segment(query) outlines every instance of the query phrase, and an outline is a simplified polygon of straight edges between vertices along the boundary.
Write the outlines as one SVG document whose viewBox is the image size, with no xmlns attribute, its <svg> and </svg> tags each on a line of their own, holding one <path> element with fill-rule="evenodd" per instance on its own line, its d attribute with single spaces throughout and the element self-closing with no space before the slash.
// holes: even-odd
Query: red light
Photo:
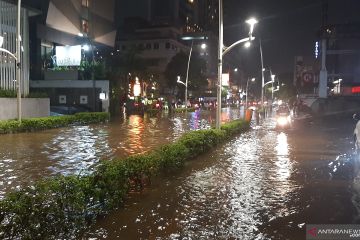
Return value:
<svg viewBox="0 0 360 240">
<path fill-rule="evenodd" d="M 158 108 L 160 106 L 157 102 L 156 107 Z"/>
<path fill-rule="evenodd" d="M 352 87 L 352 93 L 360 93 L 360 86 L 355 86 L 357 87 Z"/>
</svg>

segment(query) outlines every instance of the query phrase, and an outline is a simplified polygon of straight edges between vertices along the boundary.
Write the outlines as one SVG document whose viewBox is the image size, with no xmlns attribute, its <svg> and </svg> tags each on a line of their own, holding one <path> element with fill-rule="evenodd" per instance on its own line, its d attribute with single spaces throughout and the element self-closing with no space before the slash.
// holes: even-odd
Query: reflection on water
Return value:
<svg viewBox="0 0 360 240">
<path fill-rule="evenodd" d="M 353 181 L 351 177 L 348 182 L 343 179 L 354 171 L 347 162 L 345 155 L 339 157 L 338 151 L 347 151 L 343 145 L 333 144 L 339 139 L 344 142 L 344 131 L 340 129 L 333 135 L 324 134 L 328 129 L 291 130 L 283 132 L 276 131 L 274 123 L 270 121 L 238 137 L 234 140 L 217 149 L 190 162 L 190 166 L 177 175 L 155 180 L 152 187 L 141 194 L 132 194 L 125 207 L 100 220 L 98 224 L 87 236 L 96 239 L 135 239 L 250 239 L 305 239 L 304 230 L 306 223 L 351 223 L 356 212 L 353 205 L 360 206 L 359 186 L 355 194 L 348 190 Z"/>
<path fill-rule="evenodd" d="M 23 184 L 30 184 L 37 179 L 58 174 L 88 174 L 102 159 L 121 158 L 134 154 L 146 152 L 159 146 L 173 141 L 187 131 L 206 128 L 213 124 L 215 112 L 203 111 L 171 115 L 165 114 L 154 116 L 143 116 L 131 115 L 124 119 L 113 119 L 111 123 L 85 126 L 75 126 L 32 133 L 0 135 L 0 199 L 8 189 L 18 188 Z M 229 115 L 226 119 L 235 119 L 239 116 L 236 110 L 228 112 L 224 109 L 224 113 Z"/>
<path fill-rule="evenodd" d="M 48 143 L 44 143 L 42 154 L 47 157 L 52 164 L 48 168 L 53 175 L 60 173 L 64 175 L 73 174 L 79 175 L 80 174 L 86 174 L 92 171 L 92 167 L 100 160 L 101 155 L 109 155 L 110 152 L 107 140 L 108 132 L 101 129 L 95 129 L 89 126 L 81 126 L 79 127 L 73 127 L 70 129 L 63 130 L 62 134 L 56 136 Z"/>
<path fill-rule="evenodd" d="M 210 154 L 198 158 L 192 168 L 178 178 L 160 185 L 152 194 L 139 197 L 142 205 L 133 204 L 101 221 L 91 237 L 113 239 L 127 236 L 132 239 L 146 239 L 158 237 L 159 239 L 270 239 L 259 228 L 265 222 L 294 213 L 296 210 L 288 206 L 288 202 L 297 196 L 298 186 L 290 179 L 292 164 L 286 134 L 265 130 L 248 132 Z M 107 236 L 101 237 L 95 232 L 99 231 Z M 280 165 L 287 162 L 287 165 Z"/>
</svg>

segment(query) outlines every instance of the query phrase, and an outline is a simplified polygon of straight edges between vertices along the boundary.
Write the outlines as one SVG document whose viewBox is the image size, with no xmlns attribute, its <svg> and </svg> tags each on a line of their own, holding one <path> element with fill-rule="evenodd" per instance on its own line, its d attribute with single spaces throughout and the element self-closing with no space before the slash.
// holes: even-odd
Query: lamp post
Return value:
<svg viewBox="0 0 360 240">
<path fill-rule="evenodd" d="M 247 79 L 246 90 L 246 96 L 245 105 L 245 109 L 247 109 L 248 103 L 248 86 L 250 78 Z M 255 82 L 255 78 L 253 78 L 252 77 L 251 82 Z"/>
<path fill-rule="evenodd" d="M 194 44 L 194 40 L 203 40 L 206 38 L 204 37 L 199 37 L 186 36 L 182 37 L 182 40 L 187 41 L 187 40 L 191 40 L 191 45 L 188 59 L 187 66 L 185 82 L 180 81 L 180 76 L 178 76 L 178 81 L 176 82 L 183 84 L 185 87 L 185 108 L 187 109 L 188 91 L 188 85 L 189 71 L 190 65 L 193 49 Z M 203 42 L 200 46 L 201 49 L 204 50 L 206 49 L 207 45 L 204 43 Z"/>
<path fill-rule="evenodd" d="M 263 108 L 264 105 L 264 84 L 265 86 L 264 73 L 265 69 L 263 63 L 263 54 L 262 47 L 261 38 L 259 41 L 260 46 L 260 50 L 261 64 L 261 74 L 262 80 L 261 97 L 261 104 Z"/>
<path fill-rule="evenodd" d="M 191 57 L 193 49 L 193 45 L 194 41 L 192 39 L 191 46 L 188 59 L 187 68 L 186 74 L 185 87 L 185 108 L 187 111 L 187 107 L 188 93 L 188 82 L 189 70 Z"/>
<path fill-rule="evenodd" d="M 179 83 L 185 86 L 185 107 L 187 110 L 187 82 L 185 83 L 179 79 L 181 79 L 181 77 L 179 76 L 177 76 L 177 83 Z"/>
<path fill-rule="evenodd" d="M 16 37 L 17 41 L 16 48 L 17 60 L 16 69 L 17 89 L 17 107 L 18 117 L 18 121 L 21 122 L 22 118 L 22 114 L 21 95 L 21 46 L 20 41 L 21 30 L 20 26 L 21 18 L 21 0 L 18 0 L 17 11 L 17 28 L 16 32 L 17 36 Z"/>
<path fill-rule="evenodd" d="M 217 101 L 216 122 L 216 128 L 220 130 L 221 122 L 221 101 L 222 79 L 222 68 L 223 56 L 228 53 L 231 49 L 240 44 L 244 42 L 249 42 L 255 39 L 252 35 L 254 29 L 254 25 L 257 23 L 257 19 L 252 18 L 246 21 L 250 26 L 250 28 L 249 37 L 247 38 L 242 39 L 234 43 L 228 47 L 224 47 L 223 42 L 223 0 L 219 0 L 219 35 L 218 56 L 218 74 L 217 95 Z"/>
</svg>

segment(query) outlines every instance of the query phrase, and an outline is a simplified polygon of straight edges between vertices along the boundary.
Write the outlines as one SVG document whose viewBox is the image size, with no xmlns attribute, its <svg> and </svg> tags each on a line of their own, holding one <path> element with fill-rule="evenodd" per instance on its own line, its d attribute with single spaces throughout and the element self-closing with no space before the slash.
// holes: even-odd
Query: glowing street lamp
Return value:
<svg viewBox="0 0 360 240">
<path fill-rule="evenodd" d="M 254 28 L 255 24 L 259 23 L 258 22 L 255 18 L 251 18 L 246 21 L 246 24 L 247 22 L 250 26 L 250 30 L 249 35 L 251 38 Z"/>
<path fill-rule="evenodd" d="M 138 76 L 137 78 L 136 76 L 136 81 L 134 85 L 133 93 L 135 97 L 139 97 L 141 94 L 141 86 L 139 80 Z"/>
</svg>

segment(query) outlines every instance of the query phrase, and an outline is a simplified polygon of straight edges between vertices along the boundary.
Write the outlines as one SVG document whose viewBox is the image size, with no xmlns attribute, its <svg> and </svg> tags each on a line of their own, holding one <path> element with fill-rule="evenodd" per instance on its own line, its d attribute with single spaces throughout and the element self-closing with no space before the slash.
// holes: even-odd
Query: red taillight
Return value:
<svg viewBox="0 0 360 240">
<path fill-rule="evenodd" d="M 360 86 L 355 86 L 357 87 L 352 87 L 352 93 L 360 93 Z"/>
</svg>

